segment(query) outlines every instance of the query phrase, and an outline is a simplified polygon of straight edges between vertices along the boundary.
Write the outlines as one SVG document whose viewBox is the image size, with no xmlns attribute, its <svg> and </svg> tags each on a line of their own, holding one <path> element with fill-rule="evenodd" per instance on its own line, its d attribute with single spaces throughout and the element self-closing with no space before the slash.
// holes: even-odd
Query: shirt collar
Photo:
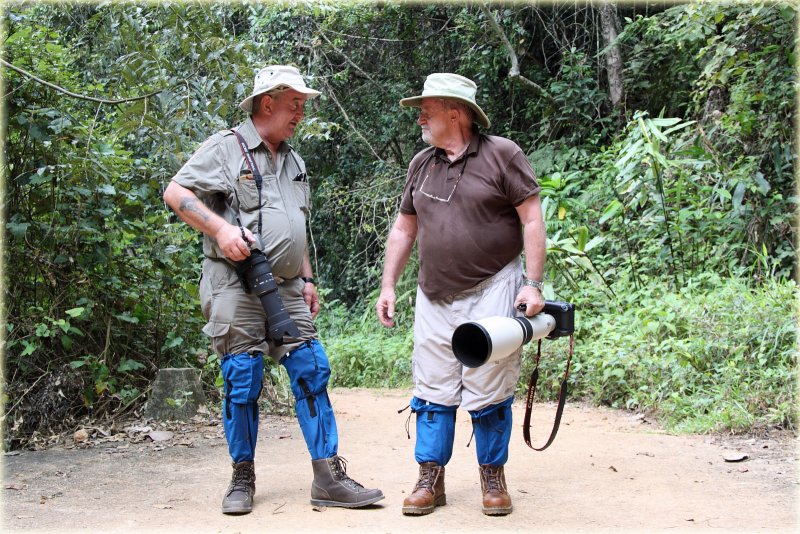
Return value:
<svg viewBox="0 0 800 534">
<path fill-rule="evenodd" d="M 238 129 L 247 146 L 248 150 L 252 151 L 259 147 L 264 142 L 257 130 L 250 116 Z M 294 148 L 284 140 L 279 147 L 279 152 L 284 153 L 287 153 Z"/>
<path fill-rule="evenodd" d="M 477 154 L 480 141 L 481 135 L 477 133 L 474 133 L 467 148 L 464 153 L 455 160 L 449 163 L 454 163 L 462 158 L 465 158 L 473 154 Z M 434 150 L 434 155 L 440 159 L 449 160 L 449 159 L 444 149 L 436 147 Z"/>
</svg>

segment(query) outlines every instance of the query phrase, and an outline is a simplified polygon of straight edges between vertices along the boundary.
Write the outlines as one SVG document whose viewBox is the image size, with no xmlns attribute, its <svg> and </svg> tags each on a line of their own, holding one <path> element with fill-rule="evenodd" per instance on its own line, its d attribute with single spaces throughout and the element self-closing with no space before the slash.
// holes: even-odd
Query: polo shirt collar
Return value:
<svg viewBox="0 0 800 534">
<path fill-rule="evenodd" d="M 240 126 L 238 130 L 247 145 L 248 150 L 252 151 L 259 147 L 264 142 L 257 130 L 253 122 L 251 117 L 248 117 L 246 121 Z M 279 147 L 279 152 L 284 153 L 287 153 L 294 148 L 284 140 Z"/>
<path fill-rule="evenodd" d="M 478 133 L 474 133 L 472 138 L 467 148 L 463 154 L 457 159 L 452 161 L 451 163 L 454 163 L 460 159 L 465 158 L 473 154 L 477 154 L 480 143 L 481 135 Z M 445 150 L 441 148 L 436 147 L 434 151 L 434 155 L 438 158 L 446 160 L 449 160 Z"/>
</svg>

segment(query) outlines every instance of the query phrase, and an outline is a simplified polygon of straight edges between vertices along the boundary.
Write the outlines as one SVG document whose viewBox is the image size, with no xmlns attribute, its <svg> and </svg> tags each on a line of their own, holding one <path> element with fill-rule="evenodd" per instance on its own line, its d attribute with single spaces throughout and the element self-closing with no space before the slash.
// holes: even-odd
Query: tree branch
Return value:
<svg viewBox="0 0 800 534">
<path fill-rule="evenodd" d="M 332 87 L 327 81 L 323 81 L 328 89 L 328 94 L 339 109 L 343 115 L 346 121 L 350 126 L 353 131 L 369 149 L 378 160 L 383 161 L 383 158 L 381 158 L 369 142 L 364 136 L 356 127 L 352 121 L 344 108 L 336 97 Z"/>
<path fill-rule="evenodd" d="M 104 104 L 112 105 L 117 104 L 132 102 L 149 98 L 158 94 L 164 90 L 160 90 L 141 96 L 123 99 L 110 100 L 97 98 L 89 96 L 77 94 L 59 86 L 44 80 L 27 71 L 8 62 L 0 57 L 0 63 L 24 76 L 73 98 Z"/>
<path fill-rule="evenodd" d="M 556 103 L 554 99 L 544 88 L 520 74 L 518 59 L 516 54 L 510 42 L 493 15 L 484 4 L 479 7 L 492 26 L 504 45 L 511 61 L 511 68 L 508 74 L 509 78 L 520 82 L 530 89 L 544 97 L 551 103 L 555 105 Z"/>
</svg>

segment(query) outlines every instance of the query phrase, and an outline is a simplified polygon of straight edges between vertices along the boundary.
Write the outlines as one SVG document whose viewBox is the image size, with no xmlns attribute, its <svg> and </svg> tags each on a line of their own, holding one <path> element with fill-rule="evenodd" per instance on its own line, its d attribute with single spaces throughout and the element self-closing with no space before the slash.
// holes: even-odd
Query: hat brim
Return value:
<svg viewBox="0 0 800 534">
<path fill-rule="evenodd" d="M 273 86 L 265 88 L 256 93 L 252 94 L 239 103 L 239 108 L 248 113 L 252 113 L 252 102 L 255 96 L 269 92 L 282 87 L 285 87 L 307 95 L 309 99 L 313 99 L 321 94 L 321 92 L 307 87 L 299 87 L 286 84 L 278 84 Z"/>
<path fill-rule="evenodd" d="M 479 106 L 470 100 L 457 97 L 450 94 L 443 94 L 439 95 L 433 94 L 406 98 L 400 100 L 400 105 L 406 107 L 421 107 L 423 99 L 430 98 L 443 98 L 458 101 L 470 107 L 476 113 L 474 122 L 487 129 L 491 126 L 491 122 L 487 116 Z"/>
</svg>

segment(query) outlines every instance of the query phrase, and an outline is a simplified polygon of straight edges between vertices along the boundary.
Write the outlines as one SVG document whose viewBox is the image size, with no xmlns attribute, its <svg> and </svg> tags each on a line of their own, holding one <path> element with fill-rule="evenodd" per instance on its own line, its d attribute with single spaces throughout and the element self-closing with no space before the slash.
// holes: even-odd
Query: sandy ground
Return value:
<svg viewBox="0 0 800 534">
<path fill-rule="evenodd" d="M 525 405 L 514 404 L 515 425 L 506 473 L 515 513 L 504 517 L 486 517 L 480 511 L 480 487 L 474 445 L 466 446 L 472 432 L 467 413 L 458 413 L 455 452 L 446 472 L 447 505 L 424 517 L 406 517 L 401 514 L 402 501 L 414 485 L 418 469 L 413 460 L 413 442 L 404 431 L 408 412 L 397 413 L 408 401 L 409 391 L 347 390 L 331 391 L 340 431 L 340 454 L 348 460 L 348 473 L 367 487 L 381 487 L 387 499 L 365 509 L 314 508 L 308 501 L 312 467 L 297 422 L 287 417 L 262 417 L 256 462 L 257 488 L 254 512 L 244 516 L 223 516 L 219 506 L 230 475 L 229 459 L 221 427 L 212 416 L 204 423 L 174 427 L 173 439 L 154 442 L 133 431 L 104 437 L 99 433 L 83 448 L 70 444 L 36 452 L 12 453 L 4 457 L 2 532 L 352 532 L 391 533 L 415 532 L 590 531 L 677 531 L 796 532 L 798 527 L 798 472 L 796 439 L 737 439 L 721 436 L 670 436 L 639 415 L 567 403 L 559 435 L 548 451 L 536 453 L 525 446 L 520 427 Z M 534 406 L 533 432 L 539 445 L 547 436 L 555 409 L 552 403 Z"/>
</svg>

